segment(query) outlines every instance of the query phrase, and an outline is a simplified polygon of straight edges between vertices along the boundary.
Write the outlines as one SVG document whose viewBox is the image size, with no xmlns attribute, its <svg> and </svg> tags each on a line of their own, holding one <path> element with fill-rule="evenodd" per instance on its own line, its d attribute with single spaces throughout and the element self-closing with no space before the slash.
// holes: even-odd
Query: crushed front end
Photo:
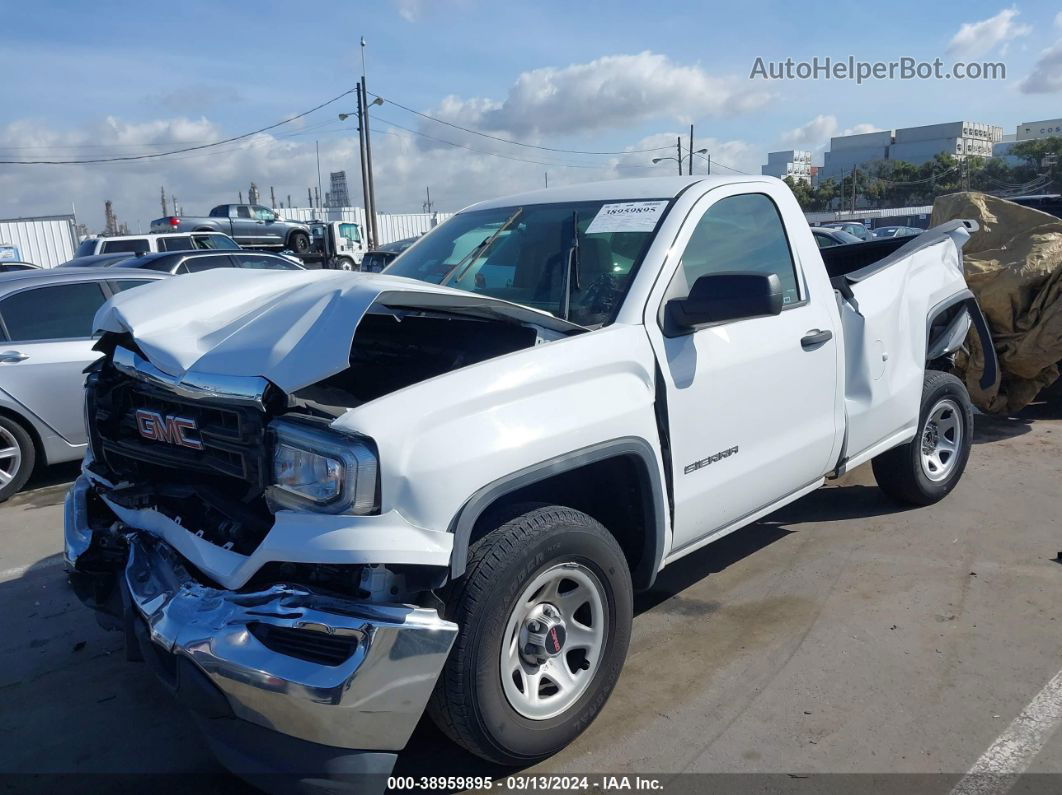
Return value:
<svg viewBox="0 0 1062 795">
<path fill-rule="evenodd" d="M 111 334 L 103 339 L 104 356 L 88 375 L 86 412 L 91 444 L 81 475 L 68 495 L 65 513 L 65 556 L 72 583 L 81 600 L 95 608 L 103 625 L 125 632 L 129 659 L 143 660 L 193 713 L 222 763 L 243 776 L 282 774 L 298 779 L 348 779 L 365 789 L 364 774 L 383 782 L 422 714 L 456 634 L 456 626 L 440 617 L 433 592 L 443 581 L 448 550 L 435 535 L 404 524 L 396 513 L 380 513 L 376 465 L 371 441 L 330 431 L 328 418 L 293 403 L 265 379 L 167 375 L 152 365 L 129 338 Z"/>
</svg>

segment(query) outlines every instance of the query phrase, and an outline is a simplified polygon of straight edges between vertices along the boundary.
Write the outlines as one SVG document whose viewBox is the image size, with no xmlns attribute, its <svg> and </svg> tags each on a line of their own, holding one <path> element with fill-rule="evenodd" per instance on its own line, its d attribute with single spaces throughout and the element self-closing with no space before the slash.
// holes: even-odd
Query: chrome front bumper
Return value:
<svg viewBox="0 0 1062 795">
<path fill-rule="evenodd" d="M 436 611 L 413 606 L 366 603 L 323 595 L 297 585 L 276 585 L 254 592 L 227 591 L 203 585 L 190 574 L 179 556 L 170 546 L 146 532 L 120 526 L 107 530 L 123 535 L 129 548 L 123 571 L 116 572 L 131 621 L 142 621 L 154 650 L 191 661 L 223 694 L 236 717 L 295 738 L 336 748 L 395 751 L 404 747 L 424 709 L 456 635 L 457 625 L 440 618 Z M 268 648 L 251 629 L 264 626 L 313 631 L 348 640 L 352 655 L 335 665 L 312 662 Z M 68 494 L 65 515 L 65 558 L 74 571 L 93 542 L 86 506 L 90 483 L 82 476 Z"/>
</svg>

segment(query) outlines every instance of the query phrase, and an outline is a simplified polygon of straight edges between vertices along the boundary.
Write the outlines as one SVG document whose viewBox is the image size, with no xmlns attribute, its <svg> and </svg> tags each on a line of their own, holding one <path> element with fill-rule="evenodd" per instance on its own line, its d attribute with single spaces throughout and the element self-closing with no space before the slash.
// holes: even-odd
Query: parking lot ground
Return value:
<svg viewBox="0 0 1062 795">
<path fill-rule="evenodd" d="M 1062 546 L 1062 412 L 1058 404 L 1033 406 L 1012 418 L 979 417 L 970 467 L 955 492 L 939 505 L 917 510 L 900 509 L 880 495 L 868 466 L 672 566 L 636 602 L 637 615 L 627 665 L 609 703 L 589 730 L 571 747 L 526 772 L 573 773 L 776 773 L 802 776 L 832 773 L 932 773 L 944 793 L 988 750 L 1062 667 L 1062 566 L 1054 560 Z M 65 584 L 60 555 L 63 483 L 55 481 L 24 493 L 0 508 L 0 606 L 0 773 L 214 773 L 222 790 L 245 787 L 222 776 L 188 719 L 143 666 L 125 662 L 121 636 L 101 631 Z M 400 759 L 397 774 L 505 774 L 454 748 L 425 720 Z M 1062 774 L 1062 734 L 1050 727 L 1022 748 L 1031 772 Z"/>
</svg>

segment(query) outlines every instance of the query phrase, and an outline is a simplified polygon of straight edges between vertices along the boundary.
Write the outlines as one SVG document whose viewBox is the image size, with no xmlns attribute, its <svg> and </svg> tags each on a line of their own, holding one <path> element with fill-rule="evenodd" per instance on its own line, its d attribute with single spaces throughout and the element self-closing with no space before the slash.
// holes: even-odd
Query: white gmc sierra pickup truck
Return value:
<svg viewBox="0 0 1062 795">
<path fill-rule="evenodd" d="M 271 772 L 314 778 L 388 773 L 425 709 L 451 739 L 490 761 L 523 766 L 557 751 L 576 738 L 600 711 L 621 672 L 630 636 L 633 590 L 648 588 L 662 567 L 819 487 L 826 480 L 871 459 L 879 485 L 896 500 L 924 505 L 944 498 L 960 479 L 970 451 L 973 413 L 963 384 L 947 370 L 973 324 L 988 354 L 986 382 L 996 375 L 988 329 L 963 279 L 961 250 L 969 228 L 957 220 L 913 238 L 847 245 L 820 252 L 792 193 L 776 178 L 635 179 L 553 189 L 477 204 L 434 229 L 382 273 L 213 271 L 159 282 L 116 295 L 96 316 L 102 356 L 88 371 L 86 411 L 91 447 L 66 503 L 65 556 L 73 585 L 105 624 L 125 632 L 129 657 L 148 661 L 192 711 L 222 762 L 242 775 Z"/>
</svg>

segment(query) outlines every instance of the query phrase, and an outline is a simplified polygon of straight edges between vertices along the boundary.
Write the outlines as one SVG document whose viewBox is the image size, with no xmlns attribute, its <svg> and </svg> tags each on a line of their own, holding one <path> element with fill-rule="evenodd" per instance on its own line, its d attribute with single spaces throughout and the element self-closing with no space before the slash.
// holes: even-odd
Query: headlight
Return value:
<svg viewBox="0 0 1062 795">
<path fill-rule="evenodd" d="M 308 423 L 281 419 L 273 422 L 272 480 L 266 496 L 271 508 L 288 508 L 330 513 L 368 514 L 377 510 L 377 458 L 371 442 L 363 437 L 344 434 Z"/>
</svg>

